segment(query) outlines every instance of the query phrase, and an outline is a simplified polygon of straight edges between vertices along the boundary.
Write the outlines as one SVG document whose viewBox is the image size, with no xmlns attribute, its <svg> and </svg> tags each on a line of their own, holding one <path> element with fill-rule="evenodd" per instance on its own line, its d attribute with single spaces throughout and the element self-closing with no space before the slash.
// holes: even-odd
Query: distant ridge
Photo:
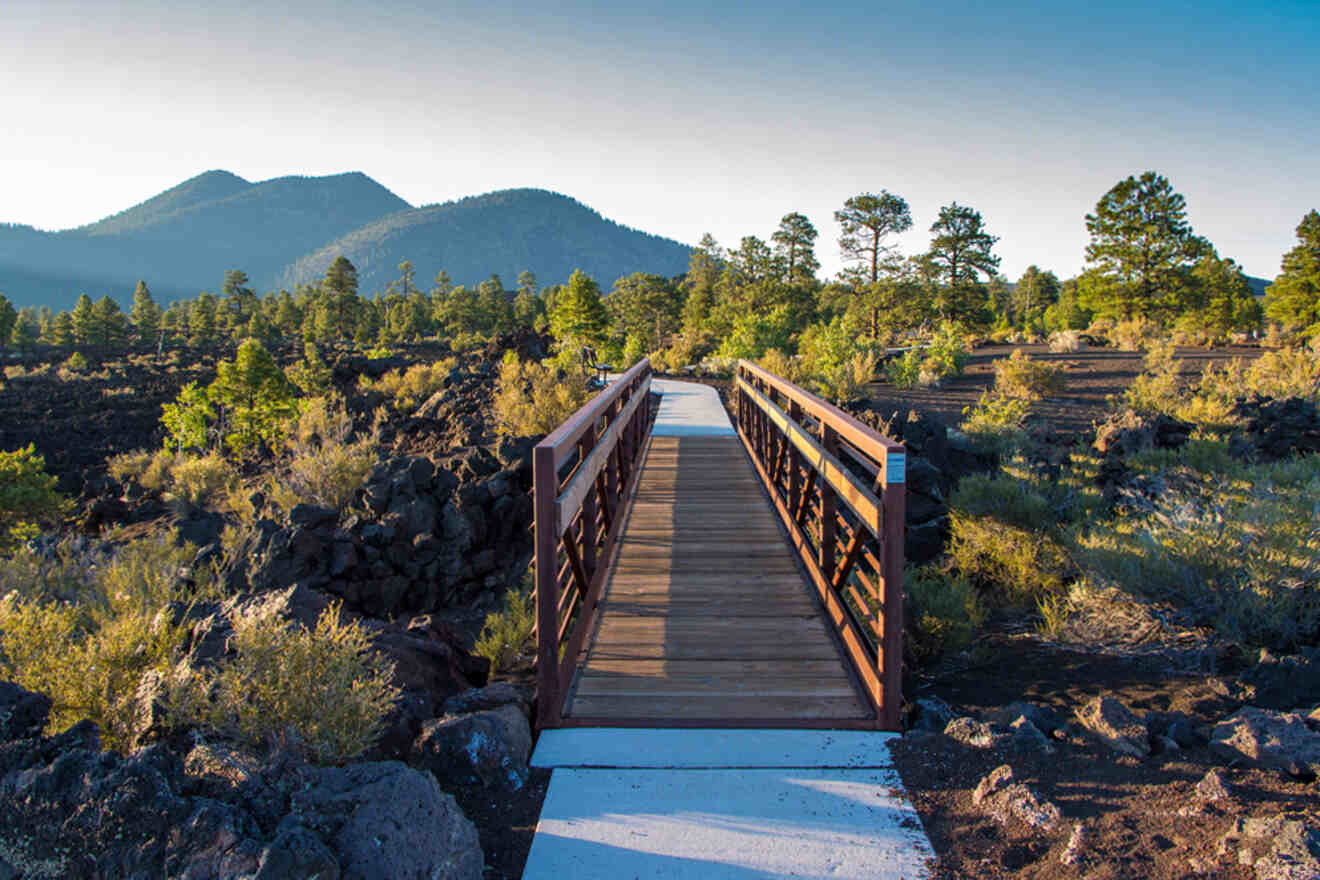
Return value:
<svg viewBox="0 0 1320 880">
<path fill-rule="evenodd" d="M 214 170 L 205 172 L 124 211 L 72 231 L 93 235 L 128 234 L 166 221 L 175 213 L 197 205 L 226 198 L 252 186 L 249 181 L 223 170 Z"/>
<path fill-rule="evenodd" d="M 364 226 L 293 262 L 273 280 L 276 286 L 287 288 L 321 278 L 334 258 L 342 253 L 355 264 L 363 293 L 379 292 L 398 276 L 397 265 L 405 259 L 412 262 L 420 283 L 428 282 L 443 268 L 455 283 L 473 285 L 497 273 L 510 289 L 522 270 L 534 271 L 541 286 L 565 282 L 576 268 L 594 277 L 606 290 L 621 276 L 640 271 L 673 276 L 686 271 L 691 248 L 674 241 L 620 225 L 568 196 L 545 190 L 524 188 L 504 190 L 394 213 Z"/>
<path fill-rule="evenodd" d="M 14 304 L 69 309 L 83 291 L 95 298 L 108 294 L 127 306 L 137 279 L 145 279 L 160 302 L 195 296 L 202 290 L 219 291 L 226 269 L 244 269 L 259 294 L 319 279 L 335 256 L 343 253 L 358 266 L 361 291 L 368 296 L 384 289 L 396 276 L 399 262 L 410 260 L 423 287 L 443 268 L 456 283 L 473 284 L 498 273 L 510 288 L 524 268 L 535 273 L 541 286 L 564 281 L 579 267 L 608 288 L 616 278 L 639 270 L 672 276 L 687 270 L 688 246 L 616 224 L 568 196 L 537 189 L 512 189 L 416 209 L 361 171 L 320 177 L 289 176 L 253 183 L 226 171 L 212 169 L 121 212 L 79 228 L 51 233 L 16 224 L 0 224 L 0 289 Z"/>
</svg>

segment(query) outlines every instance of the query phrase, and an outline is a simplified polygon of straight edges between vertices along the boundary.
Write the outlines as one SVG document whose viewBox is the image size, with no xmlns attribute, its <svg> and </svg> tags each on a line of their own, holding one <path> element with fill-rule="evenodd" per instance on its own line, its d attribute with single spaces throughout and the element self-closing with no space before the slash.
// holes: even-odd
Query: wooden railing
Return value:
<svg viewBox="0 0 1320 880">
<path fill-rule="evenodd" d="M 622 525 L 624 505 L 637 480 L 650 422 L 651 366 L 645 358 L 570 417 L 533 449 L 533 468 L 538 699 L 538 727 L 559 727 L 565 695 L 595 616 L 610 558 Z"/>
<path fill-rule="evenodd" d="M 830 622 L 834 626 L 873 705 L 879 728 L 900 729 L 903 604 L 903 557 L 905 498 L 905 451 L 901 443 L 885 438 L 829 403 L 744 359 L 738 363 L 736 384 L 738 429 L 816 588 Z"/>
</svg>

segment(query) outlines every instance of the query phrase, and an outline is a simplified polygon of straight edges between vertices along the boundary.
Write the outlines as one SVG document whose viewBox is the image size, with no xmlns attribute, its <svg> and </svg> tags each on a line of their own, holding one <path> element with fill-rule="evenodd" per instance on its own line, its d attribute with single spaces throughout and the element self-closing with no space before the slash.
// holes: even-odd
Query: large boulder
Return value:
<svg viewBox="0 0 1320 880">
<path fill-rule="evenodd" d="M 396 762 L 375 762 L 321 770 L 319 779 L 309 788 L 292 795 L 289 815 L 281 825 L 281 834 L 296 834 L 301 827 L 330 843 L 337 854 L 343 880 L 369 880 L 385 876 L 401 880 L 480 879 L 485 865 L 475 826 L 461 813 L 453 798 L 442 791 L 434 778 Z"/>
<path fill-rule="evenodd" d="M 429 770 L 443 781 L 453 784 L 480 784 L 519 790 L 526 782 L 532 743 L 530 725 L 520 706 L 510 704 L 469 714 L 444 717 L 425 723 L 413 746 L 409 760 L 413 765 Z"/>
<path fill-rule="evenodd" d="M 1310 728 L 1304 715 L 1296 712 L 1285 713 L 1248 706 L 1215 725 L 1211 736 L 1210 749 L 1227 760 L 1243 760 L 1253 766 L 1282 770 L 1299 775 L 1320 775 L 1320 734 Z"/>
<path fill-rule="evenodd" d="M 1077 720 L 1107 746 L 1117 752 L 1139 758 L 1146 758 L 1151 753 L 1147 728 L 1141 719 L 1119 700 L 1108 696 L 1097 696 L 1076 712 Z"/>
<path fill-rule="evenodd" d="M 1314 454 L 1320 452 L 1320 409 L 1311 401 L 1298 397 L 1274 399 L 1257 396 L 1249 400 L 1239 401 L 1233 413 L 1246 421 L 1245 435 L 1234 444 L 1235 451 L 1249 452 L 1257 460 L 1276 461 L 1299 454 Z"/>
</svg>

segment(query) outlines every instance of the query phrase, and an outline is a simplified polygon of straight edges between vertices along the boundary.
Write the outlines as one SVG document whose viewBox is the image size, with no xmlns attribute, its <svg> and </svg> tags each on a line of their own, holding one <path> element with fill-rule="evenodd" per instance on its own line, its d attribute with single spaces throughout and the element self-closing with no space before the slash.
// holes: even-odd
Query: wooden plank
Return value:
<svg viewBox="0 0 1320 880">
<path fill-rule="evenodd" d="M 570 714 L 599 716 L 626 715 L 636 717 L 695 718 L 714 718 L 727 719 L 777 717 L 794 718 L 862 718 L 867 714 L 855 697 L 749 696 L 672 697 L 647 695 L 616 697 L 573 697 Z"/>
<path fill-rule="evenodd" d="M 586 673 L 610 673 L 649 676 L 671 675 L 679 678 L 705 674 L 735 677 L 772 675 L 779 678 L 823 679 L 840 674 L 843 666 L 836 660 L 801 660 L 790 663 L 780 660 L 755 660 L 751 659 L 708 661 L 668 660 L 626 660 L 593 658 L 583 667 Z"/>
</svg>

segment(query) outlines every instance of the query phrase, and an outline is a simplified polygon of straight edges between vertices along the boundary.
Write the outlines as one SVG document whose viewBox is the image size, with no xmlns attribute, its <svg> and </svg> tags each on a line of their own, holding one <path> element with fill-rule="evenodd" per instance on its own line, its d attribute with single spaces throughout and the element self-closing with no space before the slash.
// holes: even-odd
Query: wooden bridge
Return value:
<svg viewBox="0 0 1320 880">
<path fill-rule="evenodd" d="M 745 360 L 738 363 L 736 382 L 737 431 L 717 405 L 696 423 L 664 412 L 706 387 L 667 381 L 660 414 L 653 406 L 651 365 L 644 359 L 548 436 L 534 451 L 539 727 L 756 727 L 898 729 L 901 697 L 904 449 L 817 397 Z"/>
</svg>

